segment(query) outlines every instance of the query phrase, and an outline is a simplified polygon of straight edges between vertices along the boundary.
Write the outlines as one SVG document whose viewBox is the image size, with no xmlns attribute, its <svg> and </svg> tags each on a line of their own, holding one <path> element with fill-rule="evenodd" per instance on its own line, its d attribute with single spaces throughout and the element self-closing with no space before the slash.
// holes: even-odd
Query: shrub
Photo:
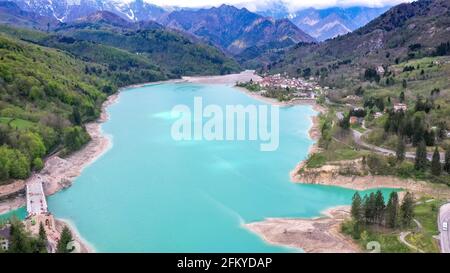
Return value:
<svg viewBox="0 0 450 273">
<path fill-rule="evenodd" d="M 72 126 L 74 127 L 69 127 L 64 130 L 64 143 L 66 150 L 67 154 L 68 153 L 75 151 L 79 149 L 90 140 L 90 137 L 81 127 L 77 126 Z"/>
<path fill-rule="evenodd" d="M 326 163 L 327 159 L 326 159 L 325 155 L 324 155 L 320 153 L 316 153 L 309 156 L 311 157 L 308 158 L 306 166 L 309 168 L 318 168 L 322 166 Z"/>
<path fill-rule="evenodd" d="M 414 164 L 408 161 L 403 161 L 397 168 L 397 173 L 400 177 L 407 178 L 411 177 L 415 172 L 414 165 Z"/>
<path fill-rule="evenodd" d="M 388 163 L 386 159 L 384 157 L 374 154 L 369 154 L 367 157 L 367 165 L 372 173 L 376 175 L 387 175 L 391 174 L 391 168 Z"/>
<path fill-rule="evenodd" d="M 32 163 L 33 167 L 33 170 L 38 171 L 42 169 L 43 169 L 44 165 L 44 163 L 42 159 L 40 158 L 35 158 Z"/>
</svg>

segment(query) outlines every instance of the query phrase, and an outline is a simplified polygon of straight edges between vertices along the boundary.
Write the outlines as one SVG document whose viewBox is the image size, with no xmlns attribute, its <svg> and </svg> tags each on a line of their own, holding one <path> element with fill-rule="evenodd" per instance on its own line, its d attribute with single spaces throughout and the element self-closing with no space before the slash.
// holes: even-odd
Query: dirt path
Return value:
<svg viewBox="0 0 450 273">
<path fill-rule="evenodd" d="M 405 238 L 412 233 L 409 231 L 407 232 L 401 232 L 399 236 L 399 238 L 400 242 L 404 244 L 411 249 L 415 250 L 416 251 L 421 253 L 425 253 L 424 251 L 407 242 Z"/>
<path fill-rule="evenodd" d="M 412 233 L 411 231 L 406 231 L 408 232 L 401 232 L 399 236 L 399 241 L 404 244 L 411 249 L 421 253 L 425 253 L 426 252 L 422 250 L 413 245 L 408 242 L 407 243 L 406 237 Z M 416 219 L 413 219 L 414 222 L 417 226 L 417 231 L 421 231 L 423 228 L 422 224 Z"/>
</svg>

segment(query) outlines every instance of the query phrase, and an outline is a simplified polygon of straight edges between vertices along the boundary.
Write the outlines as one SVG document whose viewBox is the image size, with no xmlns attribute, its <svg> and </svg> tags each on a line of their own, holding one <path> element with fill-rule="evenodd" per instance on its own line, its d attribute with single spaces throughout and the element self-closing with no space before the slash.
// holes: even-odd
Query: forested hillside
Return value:
<svg viewBox="0 0 450 273">
<path fill-rule="evenodd" d="M 64 148 L 64 153 L 79 149 L 89 138 L 81 126 L 85 122 L 98 117 L 101 104 L 109 94 L 113 93 L 116 89 L 109 81 L 87 71 L 88 64 L 57 50 L 22 42 L 0 34 L 0 141 L 1 145 L 0 150 L 0 181 L 18 178 L 26 178 L 32 169 L 40 169 L 43 165 L 43 158 L 60 146 Z"/>
<path fill-rule="evenodd" d="M 51 31 L 41 31 L 18 28 L 0 24 L 0 183 L 28 177 L 33 170 L 40 170 L 43 166 L 43 158 L 55 151 L 62 151 L 63 155 L 79 149 L 90 139 L 84 128 L 84 123 L 93 120 L 99 116 L 101 103 L 120 87 L 132 84 L 178 78 L 184 75 L 224 74 L 239 71 L 239 65 L 216 49 L 173 31 L 168 31 L 156 23 L 145 23 L 135 24 L 124 21 L 116 15 L 102 12 L 70 24 L 60 25 Z"/>
</svg>

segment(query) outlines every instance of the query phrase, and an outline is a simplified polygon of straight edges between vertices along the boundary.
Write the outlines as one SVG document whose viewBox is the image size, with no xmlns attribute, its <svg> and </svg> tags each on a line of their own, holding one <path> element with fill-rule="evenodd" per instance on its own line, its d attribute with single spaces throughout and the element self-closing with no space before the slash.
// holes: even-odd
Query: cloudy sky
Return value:
<svg viewBox="0 0 450 273">
<path fill-rule="evenodd" d="M 163 6 L 197 7 L 212 6 L 218 6 L 224 3 L 242 7 L 246 7 L 251 10 L 260 9 L 269 6 L 274 3 L 281 2 L 290 10 L 293 11 L 303 8 L 308 7 L 323 8 L 337 6 L 343 7 L 356 6 L 381 7 L 389 5 L 390 6 L 403 2 L 409 2 L 412 0 L 144 0 L 144 1 L 158 5 Z M 124 1 L 131 1 L 129 0 L 121 0 Z"/>
</svg>

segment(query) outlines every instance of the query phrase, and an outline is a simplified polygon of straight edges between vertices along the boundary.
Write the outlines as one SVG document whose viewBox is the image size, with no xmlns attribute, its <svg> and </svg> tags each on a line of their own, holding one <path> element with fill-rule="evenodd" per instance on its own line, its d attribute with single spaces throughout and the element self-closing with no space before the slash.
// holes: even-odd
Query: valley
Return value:
<svg viewBox="0 0 450 273">
<path fill-rule="evenodd" d="M 0 211 L 23 210 L 26 184 L 41 179 L 56 217 L 75 219 L 74 225 L 89 242 L 95 242 L 95 251 L 168 252 L 252 251 L 259 252 L 370 252 L 369 242 L 378 241 L 382 252 L 441 252 L 436 236 L 444 231 L 437 220 L 439 210 L 450 198 L 450 2 L 446 0 L 421 0 L 390 7 L 311 7 L 293 11 L 286 5 L 258 8 L 237 7 L 226 4 L 188 8 L 169 6 L 160 7 L 144 0 L 81 1 L 77 6 L 69 1 L 0 1 Z M 262 154 L 251 140 L 220 142 L 208 142 L 207 138 L 174 140 L 165 134 L 174 118 L 169 114 L 173 104 L 190 105 L 198 100 L 197 96 L 221 107 L 236 103 L 280 108 L 280 125 L 273 123 L 268 127 L 281 129 L 276 148 Z M 16 220 L 10 224 L 27 243 L 22 252 L 63 252 L 61 244 L 71 241 L 70 232 L 59 226 L 60 243 L 52 241 L 52 248 L 45 248 L 43 232 L 35 226 L 32 235 Z M 134 210 L 124 234 L 117 227 L 102 233 L 92 225 L 104 228 L 122 226 L 120 215 Z M 133 231 L 131 226 L 138 223 L 153 232 Z M 145 213 L 161 220 L 156 225 L 150 216 L 144 220 L 138 214 Z M 207 231 L 212 227 L 222 233 L 223 238 Z M 171 213 L 179 216 L 174 225 L 168 217 Z M 108 238 L 122 234 L 121 240 L 113 243 Z M 108 206 L 120 213 L 110 216 Z M 120 206 L 111 200 L 127 200 Z M 261 117 L 249 115 L 249 119 L 254 121 Z M 13 241 L 13 249 L 21 251 Z M 206 224 L 204 214 L 211 218 Z"/>
</svg>

